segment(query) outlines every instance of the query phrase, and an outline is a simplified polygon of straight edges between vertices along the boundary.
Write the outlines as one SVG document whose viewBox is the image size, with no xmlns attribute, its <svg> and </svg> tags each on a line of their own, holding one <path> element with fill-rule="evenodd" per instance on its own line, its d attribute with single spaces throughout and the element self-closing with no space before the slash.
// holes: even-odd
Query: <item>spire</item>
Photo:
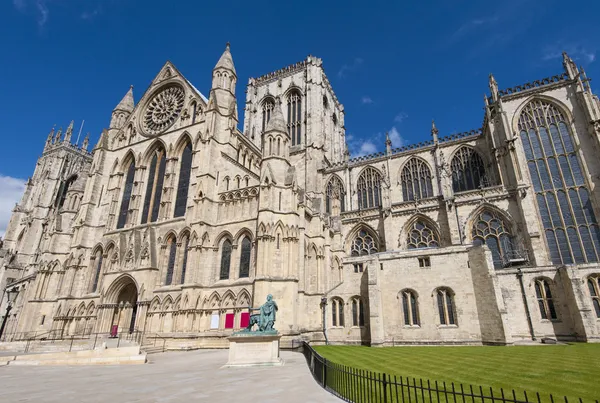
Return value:
<svg viewBox="0 0 600 403">
<path fill-rule="evenodd" d="M 278 102 L 276 106 L 273 109 L 273 113 L 269 121 L 266 126 L 265 131 L 266 132 L 272 131 L 276 131 L 288 134 L 287 128 L 281 109 L 281 104 Z"/>
<path fill-rule="evenodd" d="M 90 133 L 88 132 L 84 139 L 81 147 L 83 150 L 87 150 L 88 144 L 89 146 L 89 141 Z"/>
<path fill-rule="evenodd" d="M 72 135 L 73 128 L 74 124 L 74 121 L 72 120 L 69 125 L 66 131 L 65 136 L 63 141 L 66 142 L 70 142 Z"/>
<path fill-rule="evenodd" d="M 118 110 L 127 112 L 131 113 L 133 111 L 134 107 L 133 86 L 131 84 L 130 88 L 123 98 L 115 108 L 114 110 Z"/>
<path fill-rule="evenodd" d="M 433 138 L 434 143 L 438 143 L 438 134 L 439 132 L 435 124 L 435 122 L 432 118 L 432 125 L 431 134 Z"/>
<path fill-rule="evenodd" d="M 235 75 L 237 73 L 236 72 L 230 51 L 230 46 L 229 42 L 227 42 L 225 50 L 221 56 L 214 69 L 213 70 L 220 68 L 231 70 Z"/>
</svg>

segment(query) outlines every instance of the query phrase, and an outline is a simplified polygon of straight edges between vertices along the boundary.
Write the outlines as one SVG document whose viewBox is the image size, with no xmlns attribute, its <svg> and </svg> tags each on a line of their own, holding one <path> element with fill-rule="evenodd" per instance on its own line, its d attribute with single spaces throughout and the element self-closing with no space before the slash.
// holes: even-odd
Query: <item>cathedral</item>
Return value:
<svg viewBox="0 0 600 403">
<path fill-rule="evenodd" d="M 279 305 L 275 323 L 284 347 L 294 340 L 379 346 L 410 344 L 516 344 L 544 338 L 600 342 L 600 192 L 600 100 L 592 93 L 586 73 L 565 53 L 561 74 L 502 90 L 490 74 L 481 129 L 444 136 L 433 126 L 422 143 L 395 148 L 388 136 L 383 152 L 351 159 L 345 137 L 344 110 L 326 75 L 320 58 L 312 57 L 247 82 L 243 130 L 238 127 L 237 75 L 229 43 L 213 69 L 211 87 L 206 98 L 170 61 L 163 66 L 136 104 L 131 87 L 112 112 L 109 125 L 95 146 L 73 143 L 73 125 L 50 133 L 20 202 L 15 205 L 0 251 L 0 288 L 18 293 L 7 318 L 2 340 L 20 340 L 45 334 L 61 337 L 130 332 L 165 339 L 170 350 L 228 346 L 227 336 L 248 325 L 249 307 L 259 306 L 270 293 Z M 5 315 L 8 298 L 2 297 L 0 315 Z"/>
</svg>

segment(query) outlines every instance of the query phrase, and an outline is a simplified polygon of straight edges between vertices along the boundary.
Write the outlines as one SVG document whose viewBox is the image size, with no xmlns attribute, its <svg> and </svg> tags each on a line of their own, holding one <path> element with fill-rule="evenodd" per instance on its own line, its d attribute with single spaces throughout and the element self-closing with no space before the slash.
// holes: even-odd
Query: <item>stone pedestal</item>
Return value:
<svg viewBox="0 0 600 403">
<path fill-rule="evenodd" d="M 228 338 L 230 343 L 229 346 L 229 358 L 226 367 L 264 366 L 279 366 L 284 364 L 279 355 L 279 344 L 281 335 L 277 334 L 266 335 L 249 332 L 245 334 L 236 334 Z"/>
</svg>

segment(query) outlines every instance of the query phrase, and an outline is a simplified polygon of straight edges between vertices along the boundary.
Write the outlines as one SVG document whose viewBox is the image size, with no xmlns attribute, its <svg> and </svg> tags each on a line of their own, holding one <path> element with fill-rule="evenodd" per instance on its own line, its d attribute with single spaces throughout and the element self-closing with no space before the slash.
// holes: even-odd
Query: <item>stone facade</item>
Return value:
<svg viewBox="0 0 600 403">
<path fill-rule="evenodd" d="M 138 331 L 167 338 L 171 347 L 224 347 L 232 332 L 244 326 L 248 305 L 259 305 L 269 293 L 279 302 L 277 325 L 283 344 L 300 337 L 318 342 L 373 344 L 507 344 L 546 336 L 569 340 L 600 341 L 600 335 L 598 202 L 600 105 L 585 76 L 565 54 L 563 74 L 503 91 L 491 75 L 482 129 L 441 138 L 433 124 L 430 141 L 395 149 L 388 138 L 385 153 L 350 159 L 345 140 L 344 109 L 335 95 L 318 58 L 310 56 L 305 60 L 248 82 L 243 133 L 238 130 L 237 75 L 228 45 L 213 71 L 212 86 L 207 99 L 171 63 L 167 62 L 136 105 L 131 88 L 112 113 L 110 124 L 92 151 L 71 143 L 72 123 L 65 132 L 51 132 L 21 201 L 15 206 L 0 253 L 0 286 L 20 291 L 7 323 L 6 338 L 53 331 L 68 335 L 110 331 L 116 324 L 120 332 Z"/>
</svg>

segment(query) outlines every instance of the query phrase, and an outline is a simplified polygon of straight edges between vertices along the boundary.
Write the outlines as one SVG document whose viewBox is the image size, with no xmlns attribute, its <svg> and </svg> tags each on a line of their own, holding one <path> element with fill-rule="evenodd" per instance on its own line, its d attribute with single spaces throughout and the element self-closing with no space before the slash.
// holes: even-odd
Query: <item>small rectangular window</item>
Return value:
<svg viewBox="0 0 600 403">
<path fill-rule="evenodd" d="M 422 268 L 431 267 L 430 257 L 419 257 L 418 259 L 419 263 L 419 267 Z"/>
<path fill-rule="evenodd" d="M 356 273 L 362 273 L 363 271 L 363 264 L 361 263 L 356 263 L 354 264 L 353 265 L 355 274 Z"/>
</svg>

